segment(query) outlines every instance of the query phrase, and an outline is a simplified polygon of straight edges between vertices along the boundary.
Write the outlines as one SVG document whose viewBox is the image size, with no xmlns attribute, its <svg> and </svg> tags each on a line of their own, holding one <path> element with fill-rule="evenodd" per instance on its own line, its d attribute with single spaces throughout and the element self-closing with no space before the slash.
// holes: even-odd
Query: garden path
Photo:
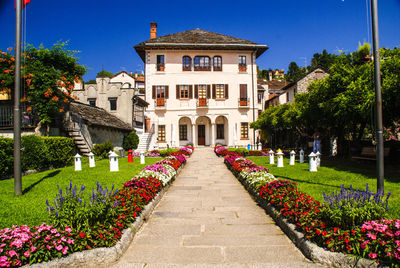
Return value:
<svg viewBox="0 0 400 268">
<path fill-rule="evenodd" d="M 308 261 L 267 214 L 256 203 L 223 163 L 223 158 L 218 158 L 211 148 L 196 148 L 187 164 L 155 209 L 149 219 L 135 236 L 131 244 L 119 261 L 113 267 L 237 267 L 302 267 L 319 266 Z"/>
</svg>

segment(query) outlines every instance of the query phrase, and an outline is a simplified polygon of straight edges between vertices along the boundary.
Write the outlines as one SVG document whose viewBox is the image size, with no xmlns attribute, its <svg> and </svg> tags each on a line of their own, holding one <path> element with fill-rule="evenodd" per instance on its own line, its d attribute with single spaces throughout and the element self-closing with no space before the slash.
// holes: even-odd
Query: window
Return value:
<svg viewBox="0 0 400 268">
<path fill-rule="evenodd" d="M 161 142 L 165 142 L 165 125 L 159 125 L 158 128 L 158 141 Z"/>
<path fill-rule="evenodd" d="M 286 101 L 287 103 L 291 101 L 290 100 L 289 92 L 287 92 L 286 95 Z"/>
<path fill-rule="evenodd" d="M 216 84 L 216 98 L 219 99 L 224 99 L 225 97 L 225 85 L 223 84 Z"/>
<path fill-rule="evenodd" d="M 93 107 L 96 106 L 96 98 L 90 98 L 92 99 L 88 99 L 88 104 Z"/>
<path fill-rule="evenodd" d="M 179 139 L 182 140 L 187 140 L 187 125 L 179 125 Z"/>
<path fill-rule="evenodd" d="M 222 71 L 222 57 L 220 56 L 214 56 L 213 61 L 213 67 L 214 71 Z"/>
<path fill-rule="evenodd" d="M 188 99 L 189 97 L 189 86 L 187 85 L 180 85 L 179 88 L 179 98 L 182 99 Z"/>
<path fill-rule="evenodd" d="M 207 98 L 207 85 L 198 85 L 198 98 L 200 99 Z"/>
<path fill-rule="evenodd" d="M 224 124 L 217 124 L 217 139 L 224 139 Z"/>
<path fill-rule="evenodd" d="M 194 59 L 194 71 L 211 71 L 210 58 L 211 57 L 205 56 L 196 56 Z"/>
<path fill-rule="evenodd" d="M 248 124 L 247 122 L 245 123 L 241 123 L 241 139 L 248 139 Z"/>
<path fill-rule="evenodd" d="M 164 55 L 157 55 L 157 67 L 156 65 L 157 71 L 164 71 L 165 67 L 165 59 Z"/>
<path fill-rule="evenodd" d="M 239 72 L 246 72 L 247 66 L 246 60 L 246 56 L 239 56 Z"/>
<path fill-rule="evenodd" d="M 259 92 L 258 95 L 258 104 L 261 104 L 262 100 L 263 93 Z"/>
<path fill-rule="evenodd" d="M 190 57 L 188 56 L 184 56 L 182 60 L 182 70 L 185 71 L 191 71 L 191 61 L 192 61 Z"/>
<path fill-rule="evenodd" d="M 117 109 L 117 98 L 109 98 L 110 108 L 111 111 L 116 111 Z"/>
</svg>

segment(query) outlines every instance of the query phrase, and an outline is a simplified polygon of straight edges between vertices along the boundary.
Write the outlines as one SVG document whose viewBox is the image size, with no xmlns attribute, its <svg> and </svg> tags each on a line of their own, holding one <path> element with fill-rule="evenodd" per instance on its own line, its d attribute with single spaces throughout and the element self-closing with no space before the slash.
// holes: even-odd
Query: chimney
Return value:
<svg viewBox="0 0 400 268">
<path fill-rule="evenodd" d="M 134 78 L 136 79 L 138 77 L 138 73 L 136 72 L 135 71 Z"/>
<path fill-rule="evenodd" d="M 157 38 L 157 23 L 155 22 L 151 22 L 150 25 L 151 25 L 150 38 L 150 39 L 154 39 Z"/>
</svg>

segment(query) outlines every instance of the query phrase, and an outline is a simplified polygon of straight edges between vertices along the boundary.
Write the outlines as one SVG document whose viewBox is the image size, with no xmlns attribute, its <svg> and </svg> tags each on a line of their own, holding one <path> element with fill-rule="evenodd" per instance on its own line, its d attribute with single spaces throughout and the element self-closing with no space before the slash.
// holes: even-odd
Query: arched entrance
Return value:
<svg viewBox="0 0 400 268">
<path fill-rule="evenodd" d="M 192 127 L 192 123 L 189 117 L 184 117 L 180 118 L 178 123 L 179 127 L 178 129 L 179 135 L 179 146 L 184 146 L 188 144 L 189 143 L 193 143 L 194 139 L 193 138 Z"/>
<path fill-rule="evenodd" d="M 215 139 L 215 144 L 218 143 L 226 145 L 230 144 L 229 143 L 229 129 L 228 120 L 225 116 L 221 115 L 215 119 L 215 131 L 214 135 Z"/>
<path fill-rule="evenodd" d="M 200 146 L 210 145 L 211 141 L 210 137 L 211 129 L 211 121 L 208 117 L 204 116 L 199 116 L 201 117 L 197 118 L 195 126 L 196 126 L 195 132 L 196 130 L 196 135 L 197 145 Z"/>
</svg>

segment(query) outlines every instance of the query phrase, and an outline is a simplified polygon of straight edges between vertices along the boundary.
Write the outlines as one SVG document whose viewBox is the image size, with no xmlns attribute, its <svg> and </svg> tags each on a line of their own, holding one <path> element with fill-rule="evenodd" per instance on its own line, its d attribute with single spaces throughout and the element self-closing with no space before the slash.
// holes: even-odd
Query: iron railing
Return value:
<svg viewBox="0 0 400 268">
<path fill-rule="evenodd" d="M 13 113 L 14 108 L 12 104 L 0 104 L 0 127 L 13 127 L 13 117 L 14 117 Z M 20 106 L 21 114 L 21 126 L 24 127 L 32 126 L 36 125 L 35 122 L 34 118 L 32 115 L 27 113 L 26 110 L 29 105 L 25 104 L 21 104 Z"/>
</svg>

